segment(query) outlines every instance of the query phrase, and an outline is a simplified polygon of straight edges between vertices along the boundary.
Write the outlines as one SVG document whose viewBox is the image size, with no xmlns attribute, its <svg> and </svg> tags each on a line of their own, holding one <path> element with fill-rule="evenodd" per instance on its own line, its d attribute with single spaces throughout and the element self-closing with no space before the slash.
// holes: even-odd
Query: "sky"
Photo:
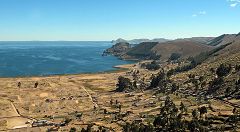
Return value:
<svg viewBox="0 0 240 132">
<path fill-rule="evenodd" d="M 203 36 L 218 36 L 222 34 L 240 33 L 240 0 L 0 0 L 0 40 L 5 41 L 25 41 L 38 40 L 42 41 L 51 40 L 81 41 L 94 40 L 111 40 L 119 38 L 129 39 L 142 38 L 147 38 L 151 39 L 156 38 L 166 38 L 170 39 Z"/>
</svg>

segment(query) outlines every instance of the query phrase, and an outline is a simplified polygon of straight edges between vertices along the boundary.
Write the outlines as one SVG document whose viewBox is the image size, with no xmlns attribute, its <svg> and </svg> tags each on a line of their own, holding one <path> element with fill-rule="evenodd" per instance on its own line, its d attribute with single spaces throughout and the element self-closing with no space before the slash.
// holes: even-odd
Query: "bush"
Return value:
<svg viewBox="0 0 240 132">
<path fill-rule="evenodd" d="M 150 85 L 150 88 L 157 88 L 155 87 L 159 86 L 160 82 L 161 82 L 166 79 L 166 74 L 162 71 L 160 72 L 159 72 L 157 76 L 153 77 Z"/>
<path fill-rule="evenodd" d="M 70 132 L 76 132 L 78 130 L 74 127 L 73 126 L 70 130 Z"/>
<path fill-rule="evenodd" d="M 181 54 L 177 53 L 172 53 L 169 59 L 169 60 L 173 61 L 174 60 L 178 60 L 181 56 Z"/>
<path fill-rule="evenodd" d="M 207 113 L 207 108 L 204 106 L 203 106 L 199 108 L 200 116 L 206 113 Z"/>
<path fill-rule="evenodd" d="M 236 65 L 235 68 L 235 69 L 238 73 L 240 70 L 240 65 Z"/>
<path fill-rule="evenodd" d="M 126 90 L 134 89 L 135 87 L 135 86 L 131 81 L 129 78 L 126 78 L 121 76 L 118 78 L 118 82 L 116 91 L 118 92 L 122 92 Z"/>
<path fill-rule="evenodd" d="M 216 73 L 219 77 L 227 76 L 230 72 L 232 68 L 231 69 L 231 65 L 226 65 L 222 64 L 217 68 Z"/>
<path fill-rule="evenodd" d="M 175 72 L 175 69 L 172 69 L 167 72 L 167 76 L 169 77 L 175 74 L 176 70 Z"/>
<path fill-rule="evenodd" d="M 208 91 L 208 94 L 211 94 L 217 91 L 224 83 L 224 79 L 221 77 L 217 78 L 215 78 L 210 84 Z"/>
<path fill-rule="evenodd" d="M 147 64 L 145 65 L 146 69 L 151 70 L 156 70 L 160 69 L 160 65 L 159 64 L 158 65 L 156 61 L 153 61 L 149 64 Z"/>
</svg>

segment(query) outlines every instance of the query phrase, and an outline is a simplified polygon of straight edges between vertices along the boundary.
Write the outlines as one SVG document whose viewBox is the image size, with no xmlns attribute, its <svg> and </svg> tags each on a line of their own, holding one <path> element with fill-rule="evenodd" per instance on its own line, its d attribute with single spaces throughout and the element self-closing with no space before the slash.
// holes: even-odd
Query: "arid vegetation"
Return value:
<svg viewBox="0 0 240 132">
<path fill-rule="evenodd" d="M 175 51 L 168 55 L 165 61 L 152 59 L 144 57 L 139 63 L 123 66 L 119 66 L 126 69 L 113 72 L 106 73 L 43 77 L 21 78 L 1 78 L 0 88 L 1 92 L 0 109 L 0 130 L 39 131 L 80 131 L 84 132 L 97 131 L 101 132 L 110 131 L 140 132 L 173 131 L 189 131 L 193 132 L 198 131 L 239 131 L 240 123 L 240 104 L 239 100 L 240 96 L 240 42 L 236 36 L 236 40 L 231 42 L 223 40 L 226 35 L 211 41 L 213 47 L 205 49 L 196 56 L 191 56 L 181 53 Z M 140 46 L 150 48 L 160 44 L 152 42 L 150 46 L 145 43 Z M 136 47 L 133 51 L 137 53 L 143 49 Z M 188 41 L 187 45 L 193 45 L 187 40 L 180 40 L 181 44 L 186 41 Z M 128 43 L 126 48 L 124 52 L 130 51 Z M 174 44 L 170 43 L 169 45 L 175 45 L 178 41 L 174 41 Z"/>
</svg>

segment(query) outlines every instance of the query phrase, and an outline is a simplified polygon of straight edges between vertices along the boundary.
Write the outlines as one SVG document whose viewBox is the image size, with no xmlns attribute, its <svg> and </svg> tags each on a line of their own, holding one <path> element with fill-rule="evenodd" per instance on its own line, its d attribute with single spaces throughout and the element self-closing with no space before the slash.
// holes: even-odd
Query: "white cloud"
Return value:
<svg viewBox="0 0 240 132">
<path fill-rule="evenodd" d="M 230 7 L 236 7 L 239 3 L 240 5 L 240 0 L 228 0 L 226 1 L 230 3 Z"/>
<path fill-rule="evenodd" d="M 192 17 L 196 17 L 202 15 L 206 15 L 208 13 L 205 11 L 200 11 L 197 13 L 192 15 Z"/>
<path fill-rule="evenodd" d="M 237 3 L 230 4 L 230 7 L 235 7 L 239 4 L 238 3 Z"/>
<path fill-rule="evenodd" d="M 201 11 L 200 10 L 199 15 L 204 15 L 208 13 L 205 11 Z"/>
<path fill-rule="evenodd" d="M 229 2 L 236 2 L 240 3 L 240 0 L 226 0 Z"/>
<path fill-rule="evenodd" d="M 197 17 L 197 14 L 193 14 L 192 17 Z"/>
</svg>

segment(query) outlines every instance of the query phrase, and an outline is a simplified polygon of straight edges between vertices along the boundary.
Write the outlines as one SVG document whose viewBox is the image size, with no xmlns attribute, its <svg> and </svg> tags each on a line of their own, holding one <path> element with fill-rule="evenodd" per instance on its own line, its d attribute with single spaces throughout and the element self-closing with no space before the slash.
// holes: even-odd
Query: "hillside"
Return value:
<svg viewBox="0 0 240 132">
<path fill-rule="evenodd" d="M 205 52 L 210 50 L 214 48 L 213 47 L 202 44 L 194 41 L 186 40 L 182 39 L 184 40 L 179 40 L 171 41 L 164 43 L 160 43 L 155 46 L 151 49 L 152 53 L 154 53 L 160 55 L 162 60 L 167 60 L 173 53 L 177 53 L 181 55 L 182 56 L 180 57 L 185 59 L 189 57 L 194 56 L 202 52 Z"/>
<path fill-rule="evenodd" d="M 143 42 L 145 43 L 140 43 L 140 44 L 130 49 L 129 51 L 122 55 L 123 58 L 127 58 L 142 59 L 150 59 L 151 57 L 152 56 L 157 54 L 152 53 L 152 48 L 156 46 L 159 43 L 157 42 Z"/>
<path fill-rule="evenodd" d="M 224 34 L 220 36 L 213 39 L 207 43 L 208 45 L 215 46 L 220 46 L 231 42 L 235 39 L 236 35 L 237 34 Z"/>
<path fill-rule="evenodd" d="M 190 38 L 186 38 L 183 40 L 188 40 L 193 41 L 204 44 L 206 44 L 212 40 L 216 38 L 213 37 L 194 37 Z"/>
<path fill-rule="evenodd" d="M 120 43 L 119 43 L 115 45 L 111 48 L 107 49 L 104 53 L 113 55 L 118 57 L 122 59 L 130 60 L 134 59 L 143 60 L 150 59 L 159 60 L 165 61 L 169 59 L 172 54 L 179 54 L 181 59 L 185 59 L 189 57 L 192 57 L 202 52 L 205 52 L 210 50 L 214 48 L 213 46 L 210 46 L 206 44 L 214 38 L 210 37 L 194 37 L 196 38 L 177 39 L 177 40 L 162 42 L 143 42 L 132 47 L 124 45 L 120 45 Z"/>
<path fill-rule="evenodd" d="M 223 46 L 218 50 L 214 49 L 216 52 L 207 57 L 208 58 L 199 65 L 191 70 L 187 72 L 180 73 L 173 77 L 173 81 L 174 80 L 180 84 L 181 84 L 182 88 L 187 88 L 187 89 L 191 88 L 196 95 L 199 95 L 199 93 L 207 93 L 214 96 L 219 97 L 225 97 L 238 98 L 240 94 L 240 90 L 236 88 L 236 82 L 240 77 L 240 73 L 239 69 L 240 63 L 240 36 L 236 35 L 232 36 L 232 42 L 228 43 L 227 45 Z M 194 75 L 201 76 L 204 78 L 204 82 L 207 85 L 201 86 L 201 89 L 196 91 L 196 87 L 190 83 L 186 83 L 188 79 L 188 75 L 190 75 L 190 74 Z M 213 86 L 213 82 L 217 80 L 218 79 L 222 79 L 222 83 L 221 85 L 219 81 L 219 86 Z M 217 72 L 221 70 L 221 69 L 225 71 L 224 72 L 223 76 Z M 226 42 L 230 39 L 227 36 L 227 40 L 223 39 L 222 42 Z M 214 87 L 214 91 L 210 91 Z M 226 95 L 230 93 L 232 94 L 230 95 Z"/>
</svg>

